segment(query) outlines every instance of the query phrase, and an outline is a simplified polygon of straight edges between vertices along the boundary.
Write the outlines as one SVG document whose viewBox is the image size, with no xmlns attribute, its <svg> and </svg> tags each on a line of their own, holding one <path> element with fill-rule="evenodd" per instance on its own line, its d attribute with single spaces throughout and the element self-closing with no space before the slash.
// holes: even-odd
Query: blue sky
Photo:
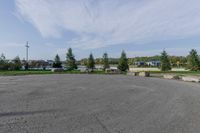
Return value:
<svg viewBox="0 0 200 133">
<path fill-rule="evenodd" d="M 7 58 L 13 58 L 18 55 L 23 59 L 25 56 L 25 45 L 26 41 L 30 41 L 30 59 L 53 59 L 56 54 L 58 53 L 64 61 L 65 57 L 65 54 L 68 48 L 72 47 L 75 54 L 78 59 L 88 57 L 89 53 L 93 53 L 95 57 L 101 57 L 104 52 L 108 53 L 110 57 L 119 57 L 122 50 L 125 50 L 129 57 L 142 56 L 149 56 L 159 54 L 164 48 L 170 55 L 186 55 L 190 49 L 195 48 L 200 52 L 200 0 L 194 0 L 190 1 L 186 0 L 0 0 L 0 53 L 4 53 Z"/>
</svg>

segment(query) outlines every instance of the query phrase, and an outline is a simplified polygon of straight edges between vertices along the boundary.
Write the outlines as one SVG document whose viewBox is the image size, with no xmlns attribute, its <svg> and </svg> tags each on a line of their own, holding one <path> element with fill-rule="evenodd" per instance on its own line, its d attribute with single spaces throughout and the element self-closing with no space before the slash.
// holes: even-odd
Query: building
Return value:
<svg viewBox="0 0 200 133">
<path fill-rule="evenodd" d="M 145 63 L 148 64 L 146 65 L 153 67 L 159 67 L 161 63 L 159 62 L 161 61 L 150 61 Z"/>
<path fill-rule="evenodd" d="M 143 61 L 138 61 L 134 63 L 136 65 L 134 66 L 140 67 L 145 66 L 145 62 Z"/>
<path fill-rule="evenodd" d="M 54 61 L 52 60 L 47 60 L 48 66 L 53 66 Z"/>
</svg>

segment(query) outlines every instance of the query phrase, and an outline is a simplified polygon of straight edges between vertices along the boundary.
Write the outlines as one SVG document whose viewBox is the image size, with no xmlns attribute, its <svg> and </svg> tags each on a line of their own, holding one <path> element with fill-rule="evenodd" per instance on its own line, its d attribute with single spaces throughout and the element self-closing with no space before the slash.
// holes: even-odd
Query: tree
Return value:
<svg viewBox="0 0 200 133">
<path fill-rule="evenodd" d="M 171 65 L 167 52 L 164 50 L 161 54 L 160 60 L 161 62 L 161 70 L 163 71 L 167 71 L 171 70 Z"/>
<path fill-rule="evenodd" d="M 77 69 L 77 64 L 76 63 L 75 56 L 74 56 L 71 48 L 69 48 L 67 53 L 66 56 L 66 60 L 68 69 L 71 70 Z"/>
<path fill-rule="evenodd" d="M 0 59 L 0 70 L 8 70 L 9 65 L 8 67 L 8 61 L 6 61 L 6 59 L 4 55 L 5 54 L 1 54 Z"/>
<path fill-rule="evenodd" d="M 187 58 L 187 68 L 193 71 L 195 71 L 200 70 L 200 62 L 199 57 L 196 50 L 194 49 L 193 48 L 190 52 L 188 57 Z"/>
<path fill-rule="evenodd" d="M 134 63 L 134 58 L 128 58 L 128 63 L 129 65 L 133 65 Z"/>
<path fill-rule="evenodd" d="M 105 69 L 110 68 L 109 63 L 108 55 L 109 54 L 105 53 L 103 55 L 103 70 L 107 70 Z"/>
<path fill-rule="evenodd" d="M 125 51 L 122 51 L 121 56 L 119 60 L 118 67 L 118 69 L 124 72 L 128 70 L 129 69 L 128 60 L 126 56 L 126 55 Z"/>
<path fill-rule="evenodd" d="M 89 56 L 87 63 L 87 68 L 92 69 L 92 71 L 95 67 L 95 61 L 93 56 L 91 52 L 91 54 Z"/>
<path fill-rule="evenodd" d="M 80 61 L 81 66 L 82 65 L 87 66 L 87 63 L 88 59 L 86 58 L 82 59 Z"/>
<path fill-rule="evenodd" d="M 16 56 L 10 64 L 9 68 L 12 70 L 20 70 L 22 68 L 22 64 L 20 59 L 18 55 L 17 58 Z"/>
<path fill-rule="evenodd" d="M 62 67 L 61 64 L 63 63 L 61 63 L 59 55 L 57 54 L 55 57 L 53 65 L 54 68 L 61 68 Z"/>
</svg>

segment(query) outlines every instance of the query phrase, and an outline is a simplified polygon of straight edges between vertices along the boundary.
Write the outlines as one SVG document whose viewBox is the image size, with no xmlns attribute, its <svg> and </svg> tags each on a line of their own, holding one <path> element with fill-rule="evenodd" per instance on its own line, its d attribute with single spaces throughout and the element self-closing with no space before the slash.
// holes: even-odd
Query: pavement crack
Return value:
<svg viewBox="0 0 200 133">
<path fill-rule="evenodd" d="M 100 119 L 96 116 L 94 116 L 96 120 L 99 124 L 104 130 L 106 133 L 111 133 L 105 125 L 105 124 L 102 123 Z"/>
<path fill-rule="evenodd" d="M 65 110 L 59 109 L 51 109 L 49 110 L 44 110 L 34 111 L 24 112 L 26 111 L 18 112 L 12 112 L 0 113 L 0 118 L 3 117 L 7 117 L 20 116 L 33 115 L 38 114 L 53 113 L 63 111 Z"/>
</svg>

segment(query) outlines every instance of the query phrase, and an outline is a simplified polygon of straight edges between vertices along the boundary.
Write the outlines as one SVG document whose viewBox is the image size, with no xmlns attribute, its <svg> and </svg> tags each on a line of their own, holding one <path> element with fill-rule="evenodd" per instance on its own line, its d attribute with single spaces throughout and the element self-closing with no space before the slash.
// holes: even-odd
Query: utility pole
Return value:
<svg viewBox="0 0 200 133">
<path fill-rule="evenodd" d="M 25 46 L 26 48 L 26 64 L 25 69 L 28 70 L 28 50 L 30 46 L 29 47 L 29 43 L 28 40 Z"/>
</svg>

